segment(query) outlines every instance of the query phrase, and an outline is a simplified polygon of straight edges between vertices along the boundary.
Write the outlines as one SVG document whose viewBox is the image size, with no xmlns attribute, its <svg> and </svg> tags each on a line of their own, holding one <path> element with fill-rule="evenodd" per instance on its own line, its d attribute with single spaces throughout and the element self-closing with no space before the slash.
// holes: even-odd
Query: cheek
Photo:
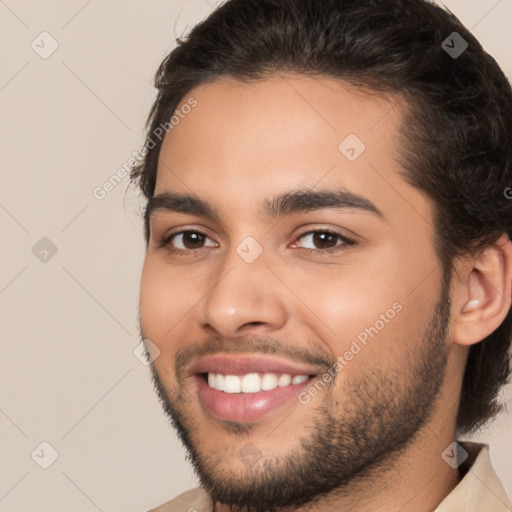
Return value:
<svg viewBox="0 0 512 512">
<path fill-rule="evenodd" d="M 177 286 L 173 285 L 172 275 L 159 263 L 157 259 L 147 255 L 142 272 L 140 286 L 140 309 L 141 325 L 144 336 L 149 339 L 158 346 L 162 350 L 163 340 L 170 335 L 169 330 L 175 323 L 180 311 L 178 296 Z"/>
<path fill-rule="evenodd" d="M 337 321 L 329 323 L 333 332 L 325 340 L 329 346 L 328 350 L 340 364 L 344 375 L 341 379 L 342 383 L 350 374 L 356 380 L 365 375 L 373 374 L 372 368 L 377 376 L 381 371 L 385 372 L 403 368 L 410 360 L 410 354 L 416 352 L 417 344 L 422 341 L 422 336 L 428 321 L 425 304 L 419 309 L 402 300 L 393 300 L 395 295 L 381 297 L 381 301 L 372 301 L 371 310 L 366 303 L 360 304 L 353 300 L 337 301 L 338 313 L 332 312 Z"/>
<path fill-rule="evenodd" d="M 199 274 L 180 268 L 172 268 L 159 254 L 147 254 L 141 274 L 139 303 L 141 327 L 144 337 L 150 340 L 159 348 L 161 356 L 154 361 L 157 368 L 164 366 L 172 367 L 177 352 L 185 348 L 195 335 L 200 336 L 197 329 L 197 315 L 202 303 L 201 298 L 205 296 L 204 285 Z M 163 378 L 167 378 L 168 374 L 164 371 Z"/>
<path fill-rule="evenodd" d="M 350 268 L 345 268 L 316 280 L 314 287 L 309 287 L 306 303 L 311 304 L 316 316 L 317 333 L 322 333 L 329 346 L 329 351 L 336 357 L 351 351 L 346 357 L 364 364 L 371 360 L 388 361 L 392 365 L 394 360 L 403 359 L 405 351 L 420 341 L 439 296 L 440 270 L 435 270 L 425 279 L 426 272 L 420 269 L 429 267 L 425 261 L 420 261 L 409 258 L 402 260 L 384 253 L 366 265 Z"/>
</svg>

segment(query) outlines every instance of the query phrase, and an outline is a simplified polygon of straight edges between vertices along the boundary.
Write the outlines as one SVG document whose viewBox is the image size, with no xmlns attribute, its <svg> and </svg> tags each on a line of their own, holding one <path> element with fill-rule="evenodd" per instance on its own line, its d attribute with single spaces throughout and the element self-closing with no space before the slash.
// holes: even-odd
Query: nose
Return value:
<svg viewBox="0 0 512 512">
<path fill-rule="evenodd" d="M 220 337 L 229 338 L 235 337 L 249 332 L 260 333 L 273 331 L 283 327 L 287 318 L 287 310 L 285 300 L 285 288 L 266 264 L 266 258 L 262 255 L 250 264 L 245 261 L 234 251 L 226 259 L 222 267 L 222 272 L 217 273 L 211 289 L 202 302 L 202 321 L 204 329 L 214 329 Z"/>
</svg>

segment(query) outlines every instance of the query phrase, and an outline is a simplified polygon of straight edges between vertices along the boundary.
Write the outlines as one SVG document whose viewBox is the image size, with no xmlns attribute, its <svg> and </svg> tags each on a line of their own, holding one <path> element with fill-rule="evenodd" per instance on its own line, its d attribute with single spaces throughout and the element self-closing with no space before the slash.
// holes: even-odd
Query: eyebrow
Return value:
<svg viewBox="0 0 512 512">
<path fill-rule="evenodd" d="M 262 214 L 271 219 L 317 210 L 330 208 L 342 210 L 357 210 L 371 213 L 379 217 L 384 218 L 383 214 L 371 201 L 366 198 L 343 189 L 312 190 L 308 189 L 298 189 L 272 197 L 264 201 Z M 152 197 L 147 204 L 144 217 L 148 224 L 152 214 L 158 211 L 169 211 L 200 216 L 215 221 L 220 221 L 220 215 L 217 209 L 207 201 L 194 195 L 165 192 Z"/>
</svg>

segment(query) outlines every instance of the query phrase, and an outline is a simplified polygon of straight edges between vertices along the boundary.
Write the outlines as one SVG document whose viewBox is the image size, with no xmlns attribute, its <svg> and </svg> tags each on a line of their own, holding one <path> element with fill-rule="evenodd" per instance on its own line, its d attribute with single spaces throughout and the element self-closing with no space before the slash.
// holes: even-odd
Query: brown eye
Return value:
<svg viewBox="0 0 512 512">
<path fill-rule="evenodd" d="M 313 241 L 316 246 L 320 246 L 320 248 L 330 248 L 337 245 L 337 240 L 338 236 L 327 232 L 317 232 L 313 234 Z M 327 247 L 324 246 L 327 245 Z"/>
<path fill-rule="evenodd" d="M 192 230 L 184 230 L 168 236 L 161 241 L 160 246 L 165 247 L 171 252 L 188 252 L 192 252 L 197 249 L 201 249 L 204 245 L 205 242 L 209 237 L 205 234 L 201 232 Z"/>
<path fill-rule="evenodd" d="M 204 243 L 205 236 L 200 233 L 192 231 L 188 231 L 181 234 L 182 238 L 182 242 L 185 248 L 190 249 L 195 249 L 201 246 L 202 243 Z"/>
<path fill-rule="evenodd" d="M 301 242 L 303 248 L 309 252 L 328 252 L 339 249 L 343 249 L 345 246 L 354 244 L 354 242 L 341 234 L 337 232 L 326 230 L 315 230 L 302 234 L 299 238 L 299 240 L 307 239 L 309 236 L 309 242 L 315 247 L 313 248 L 304 247 L 304 242 Z"/>
</svg>

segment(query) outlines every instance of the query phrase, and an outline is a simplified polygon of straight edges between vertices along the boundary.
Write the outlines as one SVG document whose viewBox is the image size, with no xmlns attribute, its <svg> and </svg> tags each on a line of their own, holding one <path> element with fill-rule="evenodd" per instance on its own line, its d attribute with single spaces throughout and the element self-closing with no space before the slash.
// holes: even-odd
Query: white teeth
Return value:
<svg viewBox="0 0 512 512">
<path fill-rule="evenodd" d="M 261 390 L 260 383 L 260 378 L 257 373 L 248 374 L 243 376 L 241 383 L 241 391 L 245 393 L 253 393 L 257 392 Z"/>
<path fill-rule="evenodd" d="M 229 393 L 240 393 L 241 391 L 241 381 L 240 377 L 232 375 L 226 375 L 224 379 L 224 392 Z"/>
<path fill-rule="evenodd" d="M 292 384 L 299 384 L 305 382 L 308 378 L 308 376 L 304 375 L 296 375 L 298 376 L 294 376 L 291 381 Z"/>
<path fill-rule="evenodd" d="M 274 389 L 277 387 L 278 380 L 276 374 L 266 373 L 261 380 L 261 390 L 266 391 Z"/>
<path fill-rule="evenodd" d="M 282 387 L 290 385 L 291 381 L 291 375 L 287 374 L 284 374 L 280 376 L 277 383 L 278 387 Z"/>
<path fill-rule="evenodd" d="M 291 384 L 299 384 L 304 382 L 309 379 L 307 375 L 297 375 L 293 377 L 289 374 L 281 374 L 278 379 L 277 374 L 269 373 L 265 373 L 262 377 L 257 373 L 250 373 L 243 376 L 217 374 L 213 373 L 209 373 L 207 378 L 209 387 L 228 393 L 254 393 L 262 391 L 269 391 L 279 387 L 285 387 Z"/>
</svg>

